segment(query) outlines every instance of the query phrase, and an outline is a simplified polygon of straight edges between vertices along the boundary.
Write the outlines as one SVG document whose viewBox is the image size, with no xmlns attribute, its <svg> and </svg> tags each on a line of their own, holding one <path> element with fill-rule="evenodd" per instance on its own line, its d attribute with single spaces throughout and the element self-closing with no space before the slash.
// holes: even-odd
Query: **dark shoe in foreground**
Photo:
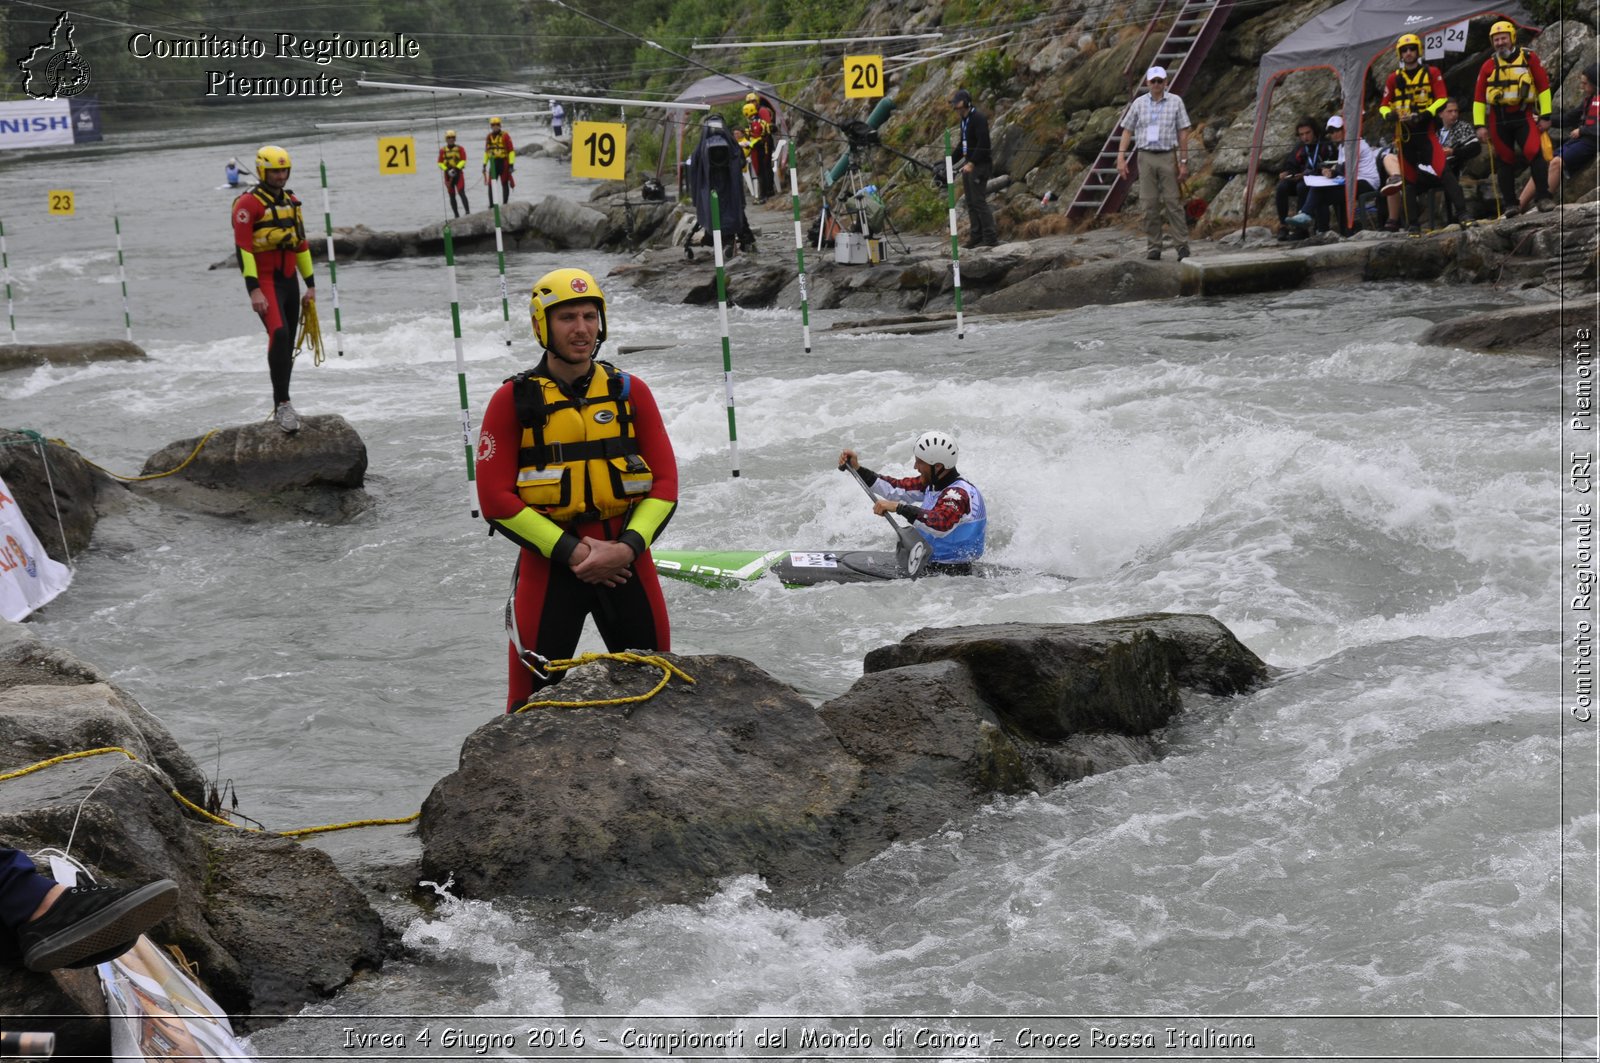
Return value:
<svg viewBox="0 0 1600 1063">
<path fill-rule="evenodd" d="M 139 936 L 170 913 L 178 901 L 178 886 L 170 880 L 164 879 L 132 889 L 101 885 L 76 886 L 61 895 L 43 916 L 18 929 L 18 939 L 28 969 L 41 972 L 62 968 L 85 968 L 116 958 L 133 946 Z"/>
<path fill-rule="evenodd" d="M 1551 196 L 1541 196 L 1536 198 L 1535 203 L 1535 207 L 1540 213 L 1552 211 L 1556 204 Z"/>
<path fill-rule="evenodd" d="M 1161 255 L 1161 251 L 1158 249 L 1148 251 L 1146 256 L 1148 260 L 1156 261 L 1160 259 Z"/>
<path fill-rule="evenodd" d="M 1521 210 L 1516 206 L 1507 206 L 1501 214 L 1501 219 L 1508 219 L 1517 217 Z"/>
<path fill-rule="evenodd" d="M 1181 261 L 1189 257 L 1190 252 L 1188 246 L 1180 246 L 1176 252 L 1176 256 L 1179 261 Z"/>
</svg>

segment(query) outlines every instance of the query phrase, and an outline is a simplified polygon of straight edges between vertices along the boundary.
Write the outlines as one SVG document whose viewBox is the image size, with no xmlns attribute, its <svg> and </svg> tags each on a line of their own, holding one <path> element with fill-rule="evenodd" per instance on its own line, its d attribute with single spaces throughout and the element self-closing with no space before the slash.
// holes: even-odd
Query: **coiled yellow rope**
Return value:
<svg viewBox="0 0 1600 1063">
<path fill-rule="evenodd" d="M 666 687 L 674 675 L 693 686 L 695 680 L 662 657 L 654 655 L 641 655 L 629 653 L 589 653 L 574 659 L 550 661 L 546 667 L 549 672 L 562 672 L 581 665 L 605 659 L 612 659 L 629 663 L 645 664 L 662 670 L 661 680 L 645 694 L 606 699 L 579 701 L 559 701 L 553 700 L 529 701 L 514 711 L 519 713 L 536 708 L 571 708 L 638 703 L 649 699 Z"/>
<path fill-rule="evenodd" d="M 590 653 L 574 659 L 548 662 L 549 671 L 563 671 L 600 660 L 609 659 L 652 666 L 662 670 L 661 680 L 645 694 L 610 699 L 567 702 L 547 701 L 527 703 L 516 711 L 544 707 L 570 708 L 635 703 L 647 700 L 663 689 L 674 675 L 692 685 L 696 681 L 661 656 L 625 653 Z M 174 789 L 167 792 L 180 805 L 212 823 L 243 831 L 295 838 L 368 826 L 408 824 L 420 819 L 420 810 L 406 817 L 364 819 L 342 823 L 280 831 L 268 831 L 263 828 L 243 826 L 206 810 Z M 154 774 L 154 769 L 140 761 L 137 755 L 123 747 L 112 746 L 79 751 L 50 758 L 0 775 L 0 782 L 12 780 L 62 763 L 107 754 L 120 754 Z"/>
<path fill-rule="evenodd" d="M 295 342 L 295 351 L 297 355 L 308 343 L 313 353 L 314 366 L 320 367 L 325 360 L 325 356 L 315 301 L 303 304 L 298 332 Z"/>
</svg>

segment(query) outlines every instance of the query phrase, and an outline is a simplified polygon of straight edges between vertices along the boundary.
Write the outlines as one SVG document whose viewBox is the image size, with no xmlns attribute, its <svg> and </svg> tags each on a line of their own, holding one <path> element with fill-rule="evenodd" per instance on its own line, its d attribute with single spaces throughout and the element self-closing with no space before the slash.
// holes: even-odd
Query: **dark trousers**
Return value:
<svg viewBox="0 0 1600 1063">
<path fill-rule="evenodd" d="M 522 645 L 550 660 L 572 658 L 587 618 L 592 616 L 608 650 L 670 650 L 670 624 L 656 569 L 647 552 L 634 563 L 632 577 L 617 587 L 602 587 L 580 581 L 566 564 L 557 565 L 536 551 L 524 548 L 520 551 L 512 604 Z M 559 680 L 564 673 L 554 673 L 548 680 L 540 680 L 518 658 L 518 646 L 509 646 L 507 713 L 513 712 L 526 703 L 535 691 Z M 573 529 L 580 534 L 605 535 L 605 529 L 596 523 Z"/>
<path fill-rule="evenodd" d="M 1329 227 L 1330 211 L 1339 231 L 1345 234 L 1351 229 L 1345 213 L 1345 186 L 1322 186 L 1308 189 L 1304 210 L 1312 217 L 1316 232 L 1325 232 Z M 1389 197 L 1381 196 L 1377 197 L 1378 221 L 1382 223 L 1387 220 L 1388 209 L 1385 200 Z M 1357 184 L 1357 196 L 1375 191 L 1371 184 L 1363 180 Z"/>
<path fill-rule="evenodd" d="M 269 314 L 266 322 L 269 338 L 267 357 L 275 405 L 290 401 L 290 382 L 294 359 L 294 343 L 300 319 L 300 290 L 296 272 L 276 273 L 260 279 L 261 289 L 269 299 Z"/>
<path fill-rule="evenodd" d="M 969 242 L 973 244 L 984 243 L 998 243 L 998 234 L 995 220 L 987 199 L 987 185 L 993 168 L 989 165 L 974 164 L 971 173 L 963 172 L 962 177 L 970 225 Z"/>
<path fill-rule="evenodd" d="M 1275 187 L 1275 203 L 1278 221 L 1282 224 L 1287 217 L 1304 209 L 1307 193 L 1302 176 L 1297 175 L 1292 177 L 1280 179 Z M 1294 210 L 1290 210 L 1291 200 L 1294 200 Z"/>
<path fill-rule="evenodd" d="M 27 854 L 14 848 L 0 846 L 0 923 L 9 932 L 0 934 L 0 959 L 17 960 L 20 956 L 14 932 L 27 923 L 54 884 L 52 880 L 40 874 Z"/>
</svg>

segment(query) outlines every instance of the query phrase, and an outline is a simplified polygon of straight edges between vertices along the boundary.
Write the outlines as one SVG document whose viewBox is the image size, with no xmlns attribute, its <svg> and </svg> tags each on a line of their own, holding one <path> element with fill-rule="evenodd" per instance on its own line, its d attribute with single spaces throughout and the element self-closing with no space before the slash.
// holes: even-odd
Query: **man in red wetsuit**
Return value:
<svg viewBox="0 0 1600 1063">
<path fill-rule="evenodd" d="M 1398 38 L 1396 45 L 1398 67 L 1388 75 L 1379 111 L 1384 122 L 1394 122 L 1394 144 L 1400 156 L 1404 184 L 1402 210 L 1411 234 L 1420 233 L 1420 193 L 1437 186 L 1442 188 L 1453 216 L 1464 221 L 1466 210 L 1464 199 L 1454 174 L 1447 165 L 1443 145 L 1438 136 L 1440 125 L 1438 114 L 1449 102 L 1443 77 L 1438 67 L 1420 62 L 1423 42 L 1417 35 L 1407 33 Z"/>
<path fill-rule="evenodd" d="M 302 309 L 310 307 L 315 298 L 313 268 L 299 201 L 286 186 L 292 163 L 285 148 L 265 144 L 256 155 L 257 186 L 237 198 L 231 208 L 236 254 L 253 310 L 261 319 L 269 338 L 267 354 L 274 401 L 273 421 L 286 433 L 297 432 L 301 423 L 290 401 L 289 387 L 294 358 L 293 349 Z M 304 296 L 300 292 L 297 275 L 305 280 Z"/>
<path fill-rule="evenodd" d="M 1535 206 L 1544 211 L 1554 207 L 1548 189 L 1548 168 L 1542 152 L 1542 136 L 1552 123 L 1552 101 L 1548 76 L 1537 55 L 1516 44 L 1516 25 L 1506 20 L 1491 25 L 1490 37 L 1493 54 L 1482 64 L 1475 88 L 1473 116 L 1479 139 L 1491 147 L 1490 160 L 1495 176 L 1497 200 L 1502 216 L 1513 217 L 1519 210 L 1514 184 L 1515 173 L 1526 164 L 1535 187 Z"/>
<path fill-rule="evenodd" d="M 554 270 L 535 282 L 530 299 L 533 334 L 545 353 L 537 366 L 505 381 L 492 397 L 483 418 L 477 451 L 476 480 L 481 511 L 494 529 L 521 546 L 513 577 L 512 599 L 507 614 L 510 639 L 507 713 L 521 709 L 533 692 L 561 678 L 542 669 L 545 661 L 572 657 L 587 617 L 592 615 L 608 650 L 671 648 L 668 615 L 649 549 L 676 510 L 678 480 L 674 453 L 653 395 L 643 381 L 596 358 L 607 333 L 605 297 L 596 279 L 581 269 Z"/>
<path fill-rule="evenodd" d="M 483 170 L 485 182 L 489 189 L 490 206 L 494 205 L 493 184 L 498 179 L 502 192 L 502 203 L 509 202 L 509 193 L 514 184 L 514 166 L 516 154 L 512 138 L 503 130 L 501 117 L 495 116 L 490 119 L 490 131 L 486 136 Z"/>
<path fill-rule="evenodd" d="M 463 209 L 470 214 L 471 210 L 467 197 L 465 178 L 464 174 L 467 158 L 466 150 L 457 144 L 455 130 L 447 130 L 445 136 L 446 144 L 439 150 L 438 165 L 442 172 L 453 215 L 458 217 Z M 460 207 L 456 206 L 458 195 L 460 200 Z"/>
</svg>

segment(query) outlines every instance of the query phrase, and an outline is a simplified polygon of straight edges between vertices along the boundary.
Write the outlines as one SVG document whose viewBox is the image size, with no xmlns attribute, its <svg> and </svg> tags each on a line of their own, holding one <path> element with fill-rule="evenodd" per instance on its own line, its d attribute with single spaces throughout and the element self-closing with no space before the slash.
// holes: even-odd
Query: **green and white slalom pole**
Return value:
<svg viewBox="0 0 1600 1063">
<path fill-rule="evenodd" d="M 512 346 L 512 338 L 507 281 L 500 206 L 491 202 L 494 220 L 495 242 L 498 260 L 499 282 L 504 324 L 504 340 L 508 348 Z"/>
<path fill-rule="evenodd" d="M 710 195 L 713 246 L 715 263 L 724 375 L 725 400 L 728 418 L 731 468 L 731 475 L 736 478 L 740 476 L 738 454 L 728 314 L 727 289 L 720 219 L 719 196 L 713 191 Z"/>
<path fill-rule="evenodd" d="M 443 235 L 449 284 L 450 304 L 458 384 L 461 423 L 467 474 L 470 514 L 475 520 L 480 516 L 475 481 L 475 467 L 470 408 L 468 396 L 456 273 L 453 248 L 453 236 L 451 227 L 447 222 L 443 229 Z"/>
<path fill-rule="evenodd" d="M 3 222 L 0 222 L 0 273 L 3 277 L 6 295 L 7 311 L 12 344 L 16 344 L 18 340 L 14 312 L 14 301 L 3 227 Z"/>
<path fill-rule="evenodd" d="M 791 147 L 789 155 L 789 179 L 791 190 L 794 231 L 797 260 L 797 279 L 801 302 L 801 310 L 804 350 L 809 355 L 812 351 L 807 285 L 804 261 L 804 245 L 795 153 Z"/>
<path fill-rule="evenodd" d="M 962 307 L 962 290 L 960 270 L 954 177 L 950 130 L 945 130 L 945 155 L 948 201 L 948 214 L 951 243 L 951 259 L 953 274 L 954 303 L 956 312 L 958 339 L 964 339 L 964 323 Z"/>
<path fill-rule="evenodd" d="M 125 339 L 132 342 L 131 317 L 128 298 L 123 250 L 119 219 L 114 202 L 113 207 L 113 218 L 116 237 L 117 264 L 118 280 L 120 285 L 125 329 Z"/>
<path fill-rule="evenodd" d="M 324 211 L 324 219 L 326 239 L 326 252 L 337 355 L 341 358 L 344 354 L 342 332 L 342 324 L 337 281 L 335 246 L 331 216 L 331 205 L 325 161 L 319 160 Z"/>
</svg>

